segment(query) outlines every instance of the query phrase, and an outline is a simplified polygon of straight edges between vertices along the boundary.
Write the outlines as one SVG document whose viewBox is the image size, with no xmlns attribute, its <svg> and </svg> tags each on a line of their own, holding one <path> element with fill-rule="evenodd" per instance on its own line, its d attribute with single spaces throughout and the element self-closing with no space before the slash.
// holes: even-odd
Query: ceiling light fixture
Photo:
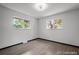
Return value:
<svg viewBox="0 0 79 59">
<path fill-rule="evenodd" d="M 47 4 L 45 3 L 37 3 L 36 2 L 35 7 L 38 11 L 43 11 L 47 8 Z"/>
</svg>

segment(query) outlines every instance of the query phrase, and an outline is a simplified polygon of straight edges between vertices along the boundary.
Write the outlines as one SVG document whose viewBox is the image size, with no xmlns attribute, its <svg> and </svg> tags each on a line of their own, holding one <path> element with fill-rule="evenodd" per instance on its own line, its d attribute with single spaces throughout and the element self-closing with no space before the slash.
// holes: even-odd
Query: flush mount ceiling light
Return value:
<svg viewBox="0 0 79 59">
<path fill-rule="evenodd" d="M 43 11 L 47 8 L 47 4 L 45 3 L 36 3 L 35 5 L 35 9 L 39 11 Z"/>
</svg>

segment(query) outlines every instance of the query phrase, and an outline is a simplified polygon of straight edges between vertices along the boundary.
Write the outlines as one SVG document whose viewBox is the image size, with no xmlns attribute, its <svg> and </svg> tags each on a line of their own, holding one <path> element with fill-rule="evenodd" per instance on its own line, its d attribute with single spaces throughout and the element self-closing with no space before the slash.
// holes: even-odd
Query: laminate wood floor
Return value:
<svg viewBox="0 0 79 59">
<path fill-rule="evenodd" d="M 77 47 L 70 46 L 66 45 L 53 42 L 45 40 L 39 39 L 35 39 L 37 40 L 33 40 L 27 43 L 18 45 L 4 49 L 0 50 L 0 55 L 78 55 L 79 53 L 79 48 Z"/>
</svg>

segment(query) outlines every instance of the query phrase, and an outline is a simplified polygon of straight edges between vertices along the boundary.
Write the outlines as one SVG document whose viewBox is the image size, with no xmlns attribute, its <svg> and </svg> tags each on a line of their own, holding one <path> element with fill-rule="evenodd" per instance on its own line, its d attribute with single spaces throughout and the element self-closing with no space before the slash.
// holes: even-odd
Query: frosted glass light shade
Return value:
<svg viewBox="0 0 79 59">
<path fill-rule="evenodd" d="M 46 9 L 47 8 L 47 4 L 43 3 L 38 3 L 36 4 L 35 5 L 35 9 L 39 11 L 42 11 Z"/>
</svg>

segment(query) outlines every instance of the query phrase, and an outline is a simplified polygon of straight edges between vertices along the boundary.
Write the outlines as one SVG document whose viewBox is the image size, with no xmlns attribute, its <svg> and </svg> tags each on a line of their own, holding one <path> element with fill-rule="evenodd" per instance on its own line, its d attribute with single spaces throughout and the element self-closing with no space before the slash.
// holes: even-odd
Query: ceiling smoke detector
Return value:
<svg viewBox="0 0 79 59">
<path fill-rule="evenodd" d="M 43 11 L 47 8 L 47 4 L 45 3 L 39 3 L 35 4 L 35 9 L 39 11 Z"/>
</svg>

